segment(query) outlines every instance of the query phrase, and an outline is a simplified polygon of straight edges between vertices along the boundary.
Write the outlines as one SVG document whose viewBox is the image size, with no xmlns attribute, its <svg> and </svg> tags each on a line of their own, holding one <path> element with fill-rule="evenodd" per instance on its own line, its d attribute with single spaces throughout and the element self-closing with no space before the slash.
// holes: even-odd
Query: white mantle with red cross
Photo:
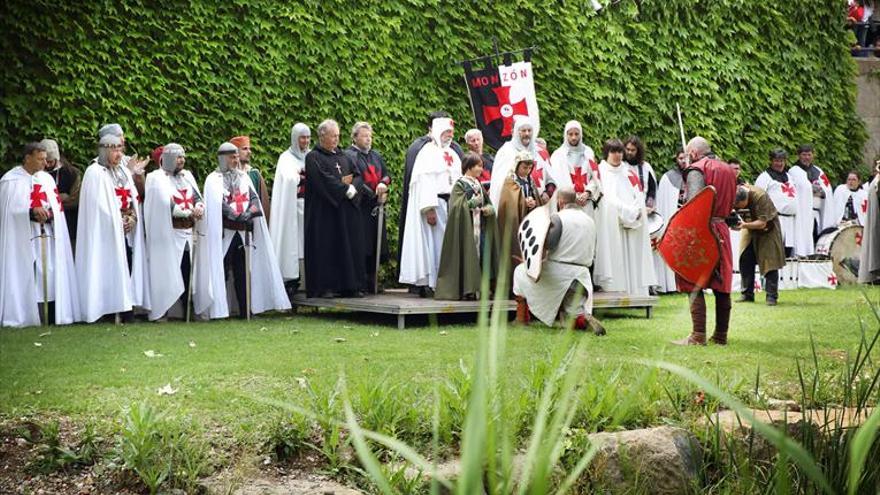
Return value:
<svg viewBox="0 0 880 495">
<path fill-rule="evenodd" d="M 813 288 L 836 289 L 839 283 L 838 277 L 834 274 L 832 260 L 796 260 L 792 259 L 787 261 L 786 266 L 779 270 L 779 290 L 785 290 L 807 288 Z M 741 291 L 741 274 L 736 271 L 733 275 L 733 283 L 732 292 L 736 293 Z M 764 290 L 759 269 L 756 266 L 755 288 L 756 292 Z"/>
</svg>

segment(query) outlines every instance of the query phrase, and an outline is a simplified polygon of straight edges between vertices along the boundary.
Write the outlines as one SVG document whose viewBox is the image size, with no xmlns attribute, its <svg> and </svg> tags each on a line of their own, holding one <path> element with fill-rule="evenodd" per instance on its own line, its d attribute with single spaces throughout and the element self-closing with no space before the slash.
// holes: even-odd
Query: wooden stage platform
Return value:
<svg viewBox="0 0 880 495">
<path fill-rule="evenodd" d="M 362 298 L 306 298 L 304 293 L 298 293 L 293 300 L 294 306 L 324 308 L 331 308 L 344 311 L 376 313 L 397 315 L 397 329 L 404 329 L 407 315 L 451 314 L 456 313 L 479 313 L 481 301 L 450 301 L 421 298 L 403 289 L 390 289 L 379 295 L 368 295 Z M 652 317 L 654 307 L 658 302 L 658 298 L 653 296 L 641 297 L 632 297 L 620 292 L 608 293 L 601 292 L 594 294 L 594 308 L 602 309 L 625 308 L 629 309 L 636 308 L 645 310 L 647 319 Z M 508 300 L 503 303 L 506 311 L 516 311 L 516 302 Z M 492 308 L 494 302 L 489 305 Z"/>
</svg>

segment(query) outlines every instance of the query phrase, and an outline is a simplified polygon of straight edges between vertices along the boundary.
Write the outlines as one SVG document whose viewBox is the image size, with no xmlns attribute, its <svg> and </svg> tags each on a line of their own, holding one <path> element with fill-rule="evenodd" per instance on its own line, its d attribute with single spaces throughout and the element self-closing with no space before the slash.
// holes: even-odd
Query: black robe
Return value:
<svg viewBox="0 0 880 495">
<path fill-rule="evenodd" d="M 361 178 L 355 166 L 339 148 L 329 151 L 317 146 L 305 156 L 306 179 L 305 222 L 304 260 L 307 284 L 307 297 L 316 297 L 327 291 L 341 294 L 364 290 L 364 266 L 363 231 L 360 214 L 357 203 L 362 185 Z M 354 175 L 352 185 L 360 192 L 351 200 L 345 195 L 350 187 L 341 181 L 344 175 Z"/>
<path fill-rule="evenodd" d="M 365 272 L 366 282 L 371 288 L 375 274 L 378 223 L 377 208 L 378 204 L 375 190 L 379 182 L 390 185 L 391 176 L 382 156 L 376 151 L 372 149 L 366 153 L 359 150 L 356 146 L 353 145 L 343 151 L 355 165 L 362 179 L 359 189 L 359 205 L 363 229 L 363 237 L 365 261 Z M 389 257 L 387 241 L 387 232 L 388 216 L 386 210 L 382 232 L 382 242 L 380 248 L 380 263 L 387 262 Z"/>
<path fill-rule="evenodd" d="M 398 268 L 400 265 L 400 261 L 404 236 L 409 194 L 409 187 L 416 158 L 424 145 L 431 141 L 431 136 L 425 135 L 416 139 L 407 150 L 405 157 L 405 167 L 404 176 L 402 184 L 402 197 L 400 205 L 400 212 L 398 218 L 398 237 L 397 254 Z M 451 147 L 461 159 L 464 154 L 461 147 L 456 142 L 452 142 Z"/>
<path fill-rule="evenodd" d="M 59 194 L 67 194 L 68 196 L 62 203 L 64 211 L 70 239 L 71 247 L 75 246 L 78 212 L 79 192 L 81 181 L 81 173 L 75 166 L 66 164 L 51 171 L 46 170 L 55 180 Z"/>
</svg>

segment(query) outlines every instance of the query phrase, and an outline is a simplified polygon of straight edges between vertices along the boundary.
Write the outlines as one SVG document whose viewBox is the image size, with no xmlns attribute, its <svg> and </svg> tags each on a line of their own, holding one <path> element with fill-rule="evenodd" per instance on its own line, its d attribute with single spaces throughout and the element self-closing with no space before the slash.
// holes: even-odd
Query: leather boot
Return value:
<svg viewBox="0 0 880 495">
<path fill-rule="evenodd" d="M 516 323 L 524 325 L 528 325 L 530 321 L 530 315 L 528 306 L 526 301 L 524 297 L 520 296 L 515 296 L 517 304 L 516 315 Z"/>
<path fill-rule="evenodd" d="M 688 345 L 706 345 L 706 309 L 705 300 L 702 291 L 698 291 L 690 296 L 690 309 L 692 320 L 693 329 L 691 334 L 687 338 L 671 342 L 675 345 L 685 346 Z"/>
<path fill-rule="evenodd" d="M 727 338 L 731 309 L 731 298 L 730 294 L 720 293 L 715 293 L 715 297 L 716 307 L 715 305 L 716 319 L 715 330 L 713 335 L 710 340 L 714 343 L 720 345 L 727 345 Z"/>
</svg>

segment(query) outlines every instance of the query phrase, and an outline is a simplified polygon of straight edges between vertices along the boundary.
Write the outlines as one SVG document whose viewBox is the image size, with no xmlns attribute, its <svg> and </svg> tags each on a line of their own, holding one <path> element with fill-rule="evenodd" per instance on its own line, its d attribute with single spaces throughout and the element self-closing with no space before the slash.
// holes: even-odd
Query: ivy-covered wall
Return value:
<svg viewBox="0 0 880 495">
<path fill-rule="evenodd" d="M 201 176 L 214 167 L 216 146 L 235 134 L 251 134 L 257 165 L 270 176 L 278 154 L 288 146 L 291 124 L 301 120 L 313 126 L 328 116 L 341 122 L 346 145 L 347 130 L 358 119 L 374 123 L 374 142 L 396 172 L 401 170 L 404 151 L 413 138 L 424 132 L 427 111 L 446 108 L 457 121 L 460 135 L 472 122 L 461 70 L 453 61 L 491 52 L 493 36 L 502 48 L 540 47 L 533 59 L 544 136 L 554 149 L 561 141 L 564 122 L 575 117 L 583 122 L 587 140 L 598 152 L 607 137 L 638 134 L 646 141 L 648 158 L 660 172 L 668 167 L 680 140 L 674 113 L 676 101 L 683 107 L 687 135 L 704 134 L 723 158 L 740 157 L 749 176 L 765 167 L 770 147 L 794 148 L 801 141 L 816 142 L 818 161 L 835 175 L 859 163 L 865 131 L 855 112 L 854 64 L 846 48 L 850 35 L 844 28 L 845 0 L 623 0 L 596 15 L 587 0 L 499 1 L 382 0 L 377 2 L 252 0 L 85 1 L 7 0 L 0 9 L 2 104 L 0 147 L 4 170 L 15 164 L 24 142 L 54 136 L 66 154 L 82 167 L 93 156 L 96 131 L 101 124 L 117 121 L 125 128 L 129 149 L 146 155 L 154 146 L 172 141 L 187 147 L 189 165 Z"/>
</svg>

